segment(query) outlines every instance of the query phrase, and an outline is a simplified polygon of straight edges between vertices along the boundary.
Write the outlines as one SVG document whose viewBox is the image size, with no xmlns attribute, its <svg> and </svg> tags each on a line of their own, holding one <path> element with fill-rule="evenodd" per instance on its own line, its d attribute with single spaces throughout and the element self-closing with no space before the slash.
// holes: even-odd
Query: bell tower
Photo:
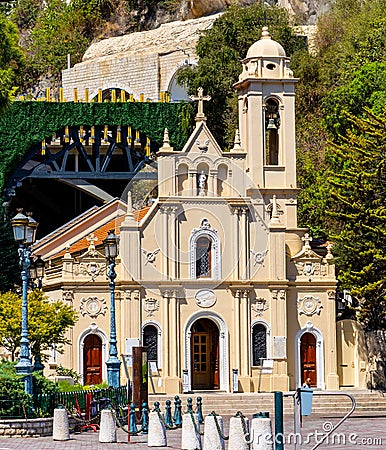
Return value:
<svg viewBox="0 0 386 450">
<path fill-rule="evenodd" d="M 249 49 L 245 58 L 242 62 L 243 70 L 235 86 L 238 92 L 239 116 L 239 125 L 242 148 L 247 152 L 247 169 L 253 184 L 250 189 L 258 189 L 262 194 L 277 191 L 296 190 L 296 159 L 295 136 L 295 85 L 297 81 L 289 67 L 289 61 L 282 46 L 271 38 L 267 27 L 263 27 L 261 39 L 254 43 Z"/>
</svg>

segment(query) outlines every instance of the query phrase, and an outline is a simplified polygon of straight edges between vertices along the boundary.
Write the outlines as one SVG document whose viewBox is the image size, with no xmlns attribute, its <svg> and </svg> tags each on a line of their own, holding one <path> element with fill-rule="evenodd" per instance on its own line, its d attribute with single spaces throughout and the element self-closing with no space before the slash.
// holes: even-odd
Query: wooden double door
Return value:
<svg viewBox="0 0 386 450">
<path fill-rule="evenodd" d="M 191 344 L 191 356 L 192 390 L 208 390 L 219 389 L 219 330 L 215 323 L 209 319 L 199 319 L 192 325 Z"/>
<path fill-rule="evenodd" d="M 316 337 L 311 333 L 304 333 L 301 337 L 301 384 L 303 384 L 307 378 L 311 378 L 311 387 L 317 387 L 317 372 L 316 349 Z"/>
</svg>

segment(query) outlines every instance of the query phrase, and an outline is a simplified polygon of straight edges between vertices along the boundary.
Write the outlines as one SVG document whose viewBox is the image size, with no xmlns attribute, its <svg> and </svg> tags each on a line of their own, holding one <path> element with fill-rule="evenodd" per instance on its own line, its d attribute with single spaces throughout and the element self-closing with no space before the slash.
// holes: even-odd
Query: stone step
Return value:
<svg viewBox="0 0 386 450">
<path fill-rule="evenodd" d="M 213 410 L 222 415 L 234 415 L 239 409 L 246 415 L 250 415 L 257 412 L 264 411 L 268 411 L 272 415 L 274 412 L 274 395 L 271 393 L 252 393 L 248 394 L 240 393 L 233 394 L 223 393 L 205 393 L 183 394 L 178 394 L 182 402 L 183 410 L 186 410 L 187 398 L 191 397 L 193 400 L 193 407 L 196 408 L 196 400 L 199 395 L 202 399 L 202 407 L 204 415 L 209 414 Z M 355 414 L 364 414 L 368 413 L 377 414 L 386 414 L 386 397 L 377 392 L 363 391 L 350 391 L 347 390 L 338 392 L 352 394 L 356 402 L 356 407 Z M 332 414 L 343 415 L 351 409 L 351 400 L 347 397 L 320 395 L 315 394 L 313 398 L 313 413 L 321 415 L 326 414 Z M 170 395 L 149 395 L 150 408 L 155 401 L 159 401 L 162 410 L 166 400 L 170 398 L 174 409 L 174 396 Z M 283 411 L 285 415 L 293 415 L 293 397 L 284 397 L 283 402 Z"/>
</svg>

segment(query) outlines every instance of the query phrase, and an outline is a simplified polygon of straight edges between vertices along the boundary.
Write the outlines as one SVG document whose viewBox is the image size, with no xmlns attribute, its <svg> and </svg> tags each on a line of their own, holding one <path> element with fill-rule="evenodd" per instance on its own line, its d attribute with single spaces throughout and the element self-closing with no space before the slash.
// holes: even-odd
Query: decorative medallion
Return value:
<svg viewBox="0 0 386 450">
<path fill-rule="evenodd" d="M 88 315 L 92 318 L 96 318 L 100 315 L 105 315 L 107 310 L 106 299 L 99 299 L 96 297 L 89 297 L 87 298 L 81 298 L 80 311 L 83 316 Z"/>
<path fill-rule="evenodd" d="M 75 296 L 73 291 L 71 290 L 67 291 L 63 291 L 62 296 L 63 301 L 67 301 L 72 303 L 74 300 Z"/>
<path fill-rule="evenodd" d="M 256 316 L 262 316 L 263 313 L 269 308 L 267 300 L 265 298 L 259 297 L 261 298 L 257 298 L 255 303 L 251 305 L 251 309 L 256 312 Z"/>
<path fill-rule="evenodd" d="M 299 315 L 304 314 L 308 316 L 311 316 L 315 314 L 320 314 L 321 310 L 323 307 L 320 299 L 309 295 L 298 299 L 297 303 Z"/>
<path fill-rule="evenodd" d="M 86 275 L 91 276 L 92 280 L 94 281 L 96 277 L 103 274 L 106 268 L 106 264 L 104 263 L 100 263 L 92 262 L 90 263 L 80 263 L 77 269 L 77 266 L 75 266 L 75 274 Z"/>
<path fill-rule="evenodd" d="M 159 310 L 159 300 L 158 300 L 154 298 L 148 298 L 144 300 L 144 309 L 147 313 L 147 317 L 153 316 L 155 312 Z"/>
<path fill-rule="evenodd" d="M 195 300 L 197 305 L 203 308 L 208 308 L 213 306 L 216 302 L 217 298 L 216 299 L 216 294 L 211 290 L 200 290 L 196 292 L 195 296 Z"/>
<path fill-rule="evenodd" d="M 265 257 L 268 252 L 268 250 L 265 250 L 261 252 L 258 252 L 252 249 L 249 251 L 252 253 L 254 260 L 254 266 L 263 264 Z"/>
<path fill-rule="evenodd" d="M 142 252 L 144 253 L 146 260 L 145 265 L 147 265 L 149 263 L 155 263 L 156 257 L 160 250 L 160 248 L 158 248 L 153 251 L 148 251 L 143 248 L 142 247 Z"/>
</svg>

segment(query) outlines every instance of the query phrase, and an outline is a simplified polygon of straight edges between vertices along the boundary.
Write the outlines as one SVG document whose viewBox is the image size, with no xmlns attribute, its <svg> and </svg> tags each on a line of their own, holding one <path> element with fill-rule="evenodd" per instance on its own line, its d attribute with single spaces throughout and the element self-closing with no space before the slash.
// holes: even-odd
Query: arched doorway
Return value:
<svg viewBox="0 0 386 450">
<path fill-rule="evenodd" d="M 85 385 L 94 385 L 102 383 L 102 339 L 98 335 L 94 334 L 88 334 L 84 340 L 83 355 L 83 381 Z"/>
<path fill-rule="evenodd" d="M 300 343 L 301 365 L 301 381 L 304 382 L 307 378 L 311 378 L 311 387 L 317 387 L 317 372 L 316 341 L 316 337 L 311 333 L 307 333 L 302 334 Z"/>
<path fill-rule="evenodd" d="M 211 390 L 220 388 L 219 352 L 219 330 L 215 323 L 210 319 L 204 318 L 194 322 L 191 329 L 191 362 L 192 384 L 192 390 Z"/>
</svg>

